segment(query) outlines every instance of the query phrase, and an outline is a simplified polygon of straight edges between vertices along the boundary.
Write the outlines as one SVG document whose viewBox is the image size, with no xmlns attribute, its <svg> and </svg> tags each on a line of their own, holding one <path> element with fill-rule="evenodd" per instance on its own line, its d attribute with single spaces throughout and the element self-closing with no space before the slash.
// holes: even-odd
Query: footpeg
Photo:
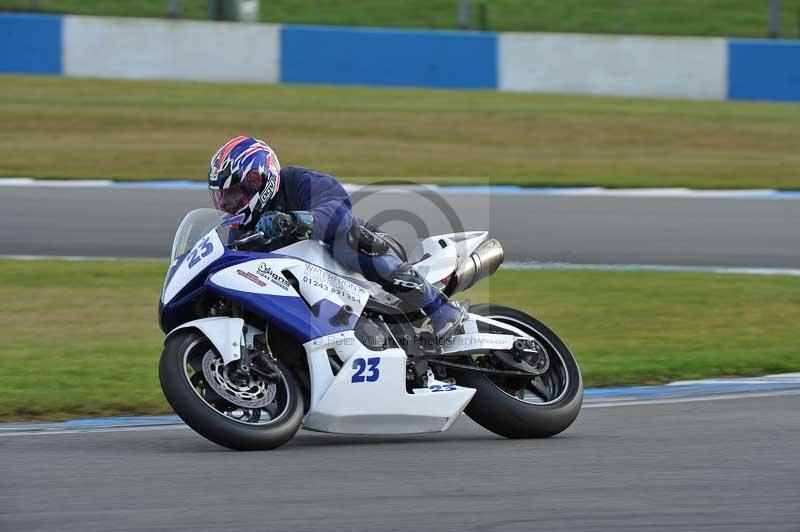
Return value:
<svg viewBox="0 0 800 532">
<path fill-rule="evenodd" d="M 419 343 L 419 347 L 422 355 L 437 355 L 441 353 L 441 347 L 440 343 L 432 333 L 427 331 L 421 331 L 418 336 L 417 339 Z"/>
</svg>

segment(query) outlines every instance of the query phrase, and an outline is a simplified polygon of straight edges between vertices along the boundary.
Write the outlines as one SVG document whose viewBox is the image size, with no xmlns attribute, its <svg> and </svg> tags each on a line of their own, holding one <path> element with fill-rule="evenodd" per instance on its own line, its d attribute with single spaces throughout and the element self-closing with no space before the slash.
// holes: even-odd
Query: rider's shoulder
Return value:
<svg viewBox="0 0 800 532">
<path fill-rule="evenodd" d="M 302 167 L 296 166 L 282 166 L 280 170 L 280 175 L 282 180 L 286 181 L 287 180 L 296 179 L 304 173 L 310 171 L 307 169 Z"/>
<path fill-rule="evenodd" d="M 317 181 L 321 180 L 325 181 L 330 180 L 338 182 L 334 177 L 328 174 L 304 167 L 296 166 L 285 166 L 281 168 L 281 180 L 288 181 L 317 180 Z"/>
</svg>

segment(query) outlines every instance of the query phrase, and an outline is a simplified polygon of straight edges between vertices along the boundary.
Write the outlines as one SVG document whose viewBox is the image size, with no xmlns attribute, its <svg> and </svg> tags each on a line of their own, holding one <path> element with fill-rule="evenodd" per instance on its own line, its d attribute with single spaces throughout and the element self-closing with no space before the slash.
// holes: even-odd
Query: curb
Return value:
<svg viewBox="0 0 800 532">
<path fill-rule="evenodd" d="M 682 188 L 612 188 L 587 186 L 583 187 L 525 187 L 517 185 L 445 185 L 423 184 L 402 187 L 392 186 L 344 184 L 347 191 L 368 190 L 395 192 L 418 188 L 429 190 L 442 194 L 470 194 L 504 196 L 561 196 L 584 197 L 639 198 L 749 199 L 772 200 L 800 200 L 800 191 L 784 191 L 772 189 L 723 189 L 713 190 Z M 78 188 L 107 188 L 163 190 L 206 190 L 206 184 L 202 182 L 185 180 L 139 181 L 87 180 L 65 180 L 18 177 L 16 178 L 0 178 L 0 186 Z"/>
<path fill-rule="evenodd" d="M 755 395 L 765 397 L 778 392 L 800 391 L 800 373 L 789 373 L 753 378 L 743 378 L 678 381 L 663 385 L 597 388 L 587 388 L 584 392 L 584 406 L 605 406 L 673 402 L 718 398 L 734 398 Z M 178 417 L 174 416 L 146 416 L 81 419 L 49 423 L 10 423 L 0 424 L 0 437 L 31 433 L 70 433 L 97 432 L 110 430 L 176 428 L 186 427 Z"/>
<path fill-rule="evenodd" d="M 511 261 L 501 264 L 500 269 L 515 271 L 543 271 L 547 270 L 564 271 L 577 271 L 584 270 L 622 272 L 658 272 L 681 273 L 724 274 L 782 276 L 800 276 L 800 269 L 784 268 L 756 267 L 699 266 L 675 265 L 614 264 L 584 264 L 568 263 L 522 262 Z"/>
</svg>

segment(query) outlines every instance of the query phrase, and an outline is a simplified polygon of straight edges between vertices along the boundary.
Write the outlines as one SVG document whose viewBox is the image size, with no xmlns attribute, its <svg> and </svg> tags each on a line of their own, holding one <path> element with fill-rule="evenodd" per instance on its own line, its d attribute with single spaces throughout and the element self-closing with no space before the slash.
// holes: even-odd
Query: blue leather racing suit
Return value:
<svg viewBox="0 0 800 532">
<path fill-rule="evenodd" d="M 416 306 L 434 318 L 434 330 L 438 315 L 443 314 L 446 299 L 438 290 L 416 273 L 411 266 L 390 249 L 380 253 L 370 253 L 360 249 L 356 238 L 360 228 L 364 227 L 371 231 L 377 231 L 376 227 L 359 218 L 353 216 L 350 198 L 342 185 L 332 176 L 299 167 L 286 166 L 281 169 L 278 192 L 263 211 L 307 211 L 314 216 L 313 229 L 309 237 L 329 244 L 335 259 L 342 264 L 359 272 L 367 279 L 377 283 L 406 302 Z"/>
</svg>

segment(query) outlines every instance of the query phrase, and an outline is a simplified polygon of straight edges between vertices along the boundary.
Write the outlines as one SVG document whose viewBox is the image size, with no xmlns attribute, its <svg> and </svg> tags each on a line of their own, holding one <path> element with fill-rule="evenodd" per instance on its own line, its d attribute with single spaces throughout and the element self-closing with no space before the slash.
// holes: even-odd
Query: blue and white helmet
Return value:
<svg viewBox="0 0 800 532">
<path fill-rule="evenodd" d="M 242 226 L 258 220 L 260 214 L 277 192 L 280 185 L 280 164 L 276 154 L 266 143 L 252 137 L 238 136 L 231 139 L 221 146 L 211 158 L 208 177 L 208 185 L 214 207 L 221 211 L 231 214 L 246 214 Z"/>
</svg>

